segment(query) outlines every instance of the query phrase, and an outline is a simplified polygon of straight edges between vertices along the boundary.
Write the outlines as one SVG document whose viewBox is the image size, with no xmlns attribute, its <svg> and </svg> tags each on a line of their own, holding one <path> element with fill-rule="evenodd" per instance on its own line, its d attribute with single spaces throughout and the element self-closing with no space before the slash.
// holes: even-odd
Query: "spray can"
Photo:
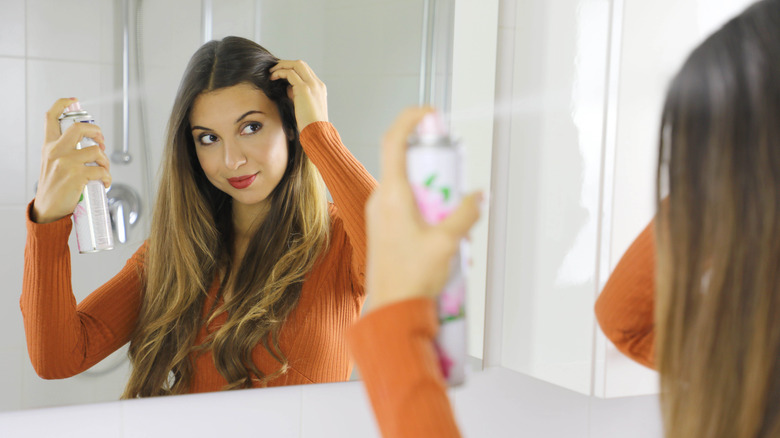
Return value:
<svg viewBox="0 0 780 438">
<path fill-rule="evenodd" d="M 463 195 L 463 183 L 462 152 L 460 143 L 449 135 L 438 113 L 427 114 L 417 127 L 416 131 L 409 139 L 407 153 L 407 163 L 408 175 L 420 213 L 427 222 L 433 224 L 440 222 L 457 208 Z M 465 310 L 467 259 L 467 244 L 465 240 L 460 243 L 458 252 L 451 261 L 450 272 L 447 282 L 438 299 L 438 310 L 440 327 L 436 342 L 436 346 L 443 374 L 450 386 L 459 385 L 465 381 L 466 345 L 466 327 Z"/>
<path fill-rule="evenodd" d="M 103 183 L 99 181 L 89 181 L 84 188 L 80 199 L 74 211 L 73 216 L 79 251 L 81 253 L 90 253 L 113 249 L 113 241 L 106 193 Z M 82 109 L 80 103 L 76 102 L 67 107 L 59 119 L 61 132 L 63 132 L 74 123 L 95 123 L 93 117 L 86 111 Z M 88 147 L 98 147 L 97 143 L 91 139 L 85 137 L 76 145 L 77 149 L 82 149 Z M 87 166 L 97 166 L 97 163 L 88 163 Z"/>
</svg>

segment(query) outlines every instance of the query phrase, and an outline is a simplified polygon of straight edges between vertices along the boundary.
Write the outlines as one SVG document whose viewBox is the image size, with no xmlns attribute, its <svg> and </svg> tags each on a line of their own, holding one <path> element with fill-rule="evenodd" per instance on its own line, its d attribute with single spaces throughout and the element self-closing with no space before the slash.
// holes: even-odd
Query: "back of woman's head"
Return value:
<svg viewBox="0 0 780 438">
<path fill-rule="evenodd" d="M 319 172 L 308 159 L 301 146 L 292 102 L 287 93 L 288 82 L 282 79 L 270 81 L 270 70 L 279 60 L 255 42 L 238 37 L 205 43 L 191 58 L 180 84 L 169 121 L 158 193 L 144 266 L 146 285 L 140 314 L 129 352 L 133 368 L 124 396 L 131 397 L 182 393 L 187 391 L 193 374 L 192 355 L 208 350 L 212 352 L 216 368 L 228 383 L 226 389 L 263 385 L 286 370 L 287 361 L 278 344 L 279 329 L 298 301 L 303 280 L 328 243 L 329 225 L 325 187 Z M 252 84 L 276 104 L 287 140 L 288 163 L 283 176 L 266 200 L 268 212 L 254 230 L 242 259 L 234 260 L 234 236 L 231 197 L 214 186 L 205 176 L 197 156 L 189 119 L 196 98 L 202 94 L 245 83 Z M 229 282 L 232 294 L 206 318 L 227 313 L 227 321 L 198 347 L 194 346 L 197 333 L 204 321 L 202 314 L 206 295 L 218 273 L 222 278 L 221 293 Z M 259 343 L 279 362 L 279 370 L 268 374 L 261 372 L 253 362 L 252 353 Z"/>
<path fill-rule="evenodd" d="M 669 88 L 663 114 L 658 178 L 659 208 L 658 230 L 659 260 L 656 316 L 658 369 L 661 375 L 662 412 L 668 437 L 780 437 L 780 0 L 759 1 L 724 26 L 693 51 Z"/>
</svg>

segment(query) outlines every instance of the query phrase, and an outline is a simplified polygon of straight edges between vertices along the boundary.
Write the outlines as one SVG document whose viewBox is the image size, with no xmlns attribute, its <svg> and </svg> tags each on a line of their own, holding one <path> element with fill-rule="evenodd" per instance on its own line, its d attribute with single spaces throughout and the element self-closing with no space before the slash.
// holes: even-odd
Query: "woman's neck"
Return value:
<svg viewBox="0 0 780 438">
<path fill-rule="evenodd" d="M 249 240 L 267 215 L 269 202 L 265 201 L 255 205 L 248 205 L 237 203 L 234 200 L 232 210 L 234 237 L 234 260 L 239 264 L 242 259 L 248 245 Z"/>
</svg>

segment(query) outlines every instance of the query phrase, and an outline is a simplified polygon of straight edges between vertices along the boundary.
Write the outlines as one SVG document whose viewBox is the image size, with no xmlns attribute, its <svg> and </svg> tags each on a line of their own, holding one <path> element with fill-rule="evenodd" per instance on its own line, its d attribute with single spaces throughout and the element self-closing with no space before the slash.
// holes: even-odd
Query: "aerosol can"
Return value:
<svg viewBox="0 0 780 438">
<path fill-rule="evenodd" d="M 88 182 L 83 190 L 81 197 L 73 213 L 73 218 L 76 231 L 79 253 L 90 253 L 113 249 L 114 244 L 110 221 L 106 191 L 102 182 L 98 180 Z M 80 103 L 76 102 L 67 107 L 59 119 L 61 132 L 63 132 L 74 123 L 95 123 L 94 118 L 86 111 L 82 109 Z M 85 137 L 76 145 L 77 149 L 82 149 L 88 147 L 98 147 L 98 143 L 91 139 Z M 97 166 L 97 163 L 88 163 L 87 166 Z"/>
<path fill-rule="evenodd" d="M 414 193 L 420 213 L 427 222 L 432 224 L 439 223 L 457 208 L 463 196 L 463 184 L 462 149 L 460 143 L 451 137 L 444 125 L 438 113 L 430 113 L 422 120 L 408 142 L 407 159 L 408 177 Z M 450 272 L 447 282 L 438 299 L 438 310 L 440 329 L 436 341 L 436 345 L 443 374 L 450 386 L 459 385 L 465 381 L 466 343 L 467 336 L 465 312 L 467 259 L 467 244 L 465 240 L 460 243 L 458 252 L 451 261 Z"/>
</svg>

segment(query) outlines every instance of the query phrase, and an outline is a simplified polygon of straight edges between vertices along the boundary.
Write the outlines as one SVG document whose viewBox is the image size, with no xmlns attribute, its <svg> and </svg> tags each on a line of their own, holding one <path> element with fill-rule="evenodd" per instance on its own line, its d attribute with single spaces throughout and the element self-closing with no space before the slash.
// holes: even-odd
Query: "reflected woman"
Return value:
<svg viewBox="0 0 780 438">
<path fill-rule="evenodd" d="M 615 269 L 596 303 L 596 314 L 604 332 L 624 354 L 660 372 L 662 412 L 667 437 L 780 437 L 780 123 L 780 0 L 764 0 L 751 6 L 696 48 L 671 84 L 663 110 L 657 192 L 669 195 L 658 203 L 657 217 L 632 244 Z"/>
<path fill-rule="evenodd" d="M 658 218 L 628 251 L 610 279 L 597 304 L 597 317 L 606 334 L 625 352 L 646 365 L 657 368 L 661 377 L 661 406 L 666 437 L 765 438 L 780 436 L 780 122 L 780 0 L 765 0 L 755 4 L 721 28 L 693 51 L 669 87 L 663 111 L 658 174 L 659 193 L 669 196 L 658 200 Z M 350 343 L 384 437 L 446 437 L 459 435 L 433 345 L 437 322 L 432 298 L 439 285 L 426 272 L 446 272 L 448 257 L 479 214 L 472 198 L 468 198 L 448 223 L 433 228 L 421 222 L 405 178 L 404 140 L 422 114 L 412 111 L 401 116 L 385 137 L 381 189 L 368 201 L 368 288 L 377 306 L 350 330 Z M 656 242 L 658 249 L 658 271 L 655 267 Z M 395 238 L 385 238 L 391 230 Z"/>
<path fill-rule="evenodd" d="M 45 378 L 64 378 L 81 373 L 129 341 L 132 373 L 122 398 L 348 380 L 351 370 L 343 334 L 358 319 L 364 300 L 365 241 L 364 204 L 377 183 L 345 147 L 328 119 L 325 86 L 304 62 L 279 60 L 256 43 L 236 36 L 206 43 L 191 58 L 177 93 L 169 123 L 150 236 L 116 276 L 77 305 L 71 289 L 68 238 L 72 225 L 69 217 L 87 180 L 101 179 L 107 187 L 111 180 L 99 127 L 77 123 L 61 134 L 56 119 L 74 99 L 59 99 L 48 112 L 39 189 L 28 210 L 24 282 L 21 303 L 30 358 L 38 374 Z M 93 137 L 102 147 L 76 150 L 74 144 L 83 137 Z M 327 202 L 325 184 L 332 194 L 333 204 Z M 83 166 L 97 160 L 99 167 Z"/>
</svg>

